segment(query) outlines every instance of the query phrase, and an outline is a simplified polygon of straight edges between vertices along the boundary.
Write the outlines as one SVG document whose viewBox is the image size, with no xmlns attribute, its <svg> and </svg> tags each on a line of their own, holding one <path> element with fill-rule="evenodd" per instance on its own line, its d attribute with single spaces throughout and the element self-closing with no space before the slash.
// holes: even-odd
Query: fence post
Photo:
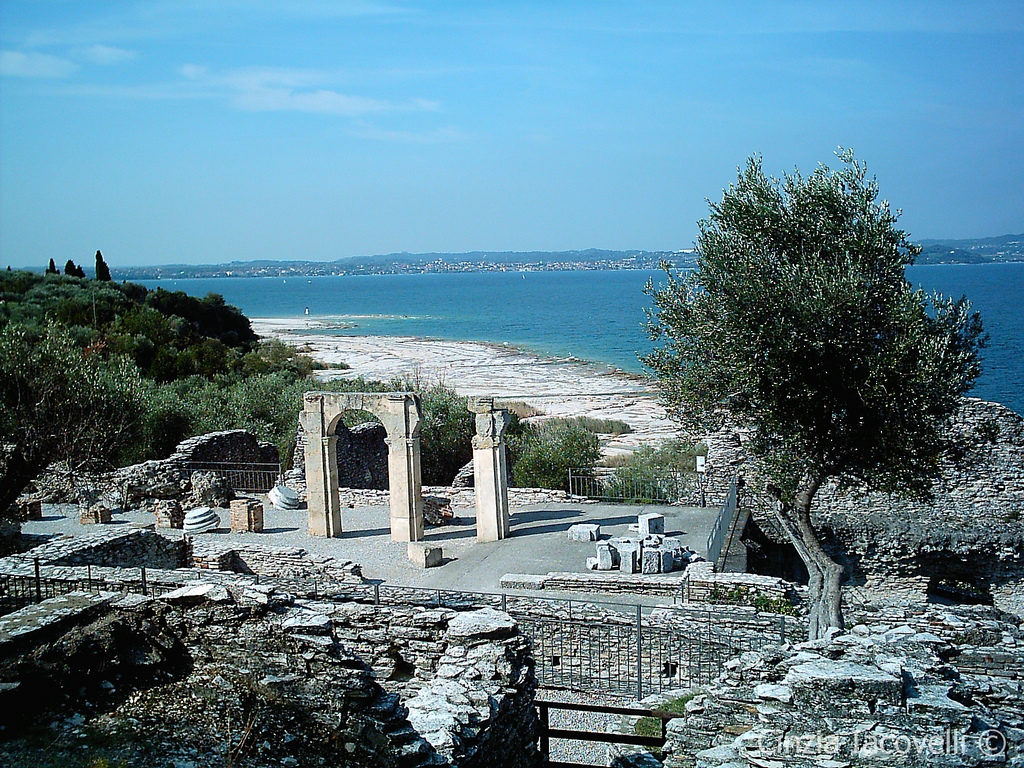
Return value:
<svg viewBox="0 0 1024 768">
<path fill-rule="evenodd" d="M 87 579 L 88 591 L 91 593 L 92 589 L 91 564 L 87 564 Z"/>
<path fill-rule="evenodd" d="M 539 743 L 538 748 L 540 755 L 540 764 L 545 766 L 548 762 L 549 748 L 549 739 L 548 735 L 549 723 L 548 704 L 544 702 L 537 702 L 539 725 Z"/>
<path fill-rule="evenodd" d="M 141 566 L 141 583 L 142 595 L 147 595 L 147 583 L 146 568 Z"/>
<path fill-rule="evenodd" d="M 37 602 L 42 602 L 41 586 L 40 563 L 39 559 L 37 556 L 34 560 L 34 574 L 36 597 Z"/>
<path fill-rule="evenodd" d="M 503 612 L 507 612 L 507 595 L 504 591 L 501 594 L 501 609 Z"/>
<path fill-rule="evenodd" d="M 636 637 L 637 659 L 637 701 L 643 700 L 643 674 L 642 651 L 642 606 L 638 604 L 636 607 Z"/>
</svg>

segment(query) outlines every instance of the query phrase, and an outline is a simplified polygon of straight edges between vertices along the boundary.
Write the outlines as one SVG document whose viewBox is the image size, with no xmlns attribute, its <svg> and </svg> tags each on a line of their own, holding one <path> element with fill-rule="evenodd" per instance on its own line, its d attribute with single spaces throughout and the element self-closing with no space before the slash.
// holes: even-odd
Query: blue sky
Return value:
<svg viewBox="0 0 1024 768">
<path fill-rule="evenodd" d="M 280 258 L 328 259 L 385 252 L 599 248 L 675 249 L 692 246 L 698 221 L 749 154 L 760 153 L 772 173 L 833 161 L 837 145 L 854 147 L 915 237 L 973 237 L 1024 231 L 1024 2 L 928 2 L 835 3 L 505 2 L 392 3 L 296 0 L 289 2 L 116 2 L 2 0 L 0 4 L 0 264 L 90 261 L 98 247 L 114 265 Z"/>
</svg>

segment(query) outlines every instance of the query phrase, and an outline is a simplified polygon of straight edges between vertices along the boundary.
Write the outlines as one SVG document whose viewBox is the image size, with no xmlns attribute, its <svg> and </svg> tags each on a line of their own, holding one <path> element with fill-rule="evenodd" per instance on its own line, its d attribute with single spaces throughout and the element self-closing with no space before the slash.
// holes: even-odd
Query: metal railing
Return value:
<svg viewBox="0 0 1024 768">
<path fill-rule="evenodd" d="M 663 749 L 666 741 L 666 725 L 669 720 L 681 717 L 678 713 L 667 712 L 648 708 L 607 706 L 542 700 L 534 702 L 538 715 L 538 745 L 542 765 L 552 768 L 574 768 L 582 764 L 550 761 L 550 740 L 554 739 L 612 744 L 626 744 L 634 746 L 642 746 L 657 752 Z M 584 730 L 579 728 L 568 729 L 551 727 L 549 714 L 550 710 L 584 712 L 596 714 L 614 714 L 655 719 L 659 722 L 660 734 L 656 736 Z"/>
<path fill-rule="evenodd" d="M 250 493 L 262 493 L 270 490 L 279 482 L 282 476 L 281 463 L 249 463 L 233 462 L 189 461 L 185 466 L 190 471 L 210 471 L 222 475 L 235 491 Z"/>
<path fill-rule="evenodd" d="M 639 503 L 672 503 L 690 495 L 697 486 L 697 479 L 693 473 L 680 471 L 645 474 L 634 471 L 607 471 L 589 472 L 571 469 L 568 473 L 569 492 L 574 495 L 600 500 Z"/>
<path fill-rule="evenodd" d="M 706 544 L 707 560 L 717 565 L 724 548 L 737 515 L 739 495 L 739 478 L 732 478 L 725 500 L 718 514 L 714 526 L 708 536 Z"/>
<path fill-rule="evenodd" d="M 325 601 L 467 609 L 489 607 L 509 613 L 533 646 L 537 679 L 542 687 L 584 692 L 601 692 L 640 699 L 653 693 L 708 683 L 720 673 L 727 660 L 744 651 L 768 647 L 785 637 L 785 617 L 777 617 L 783 624 L 778 636 L 773 632 L 738 633 L 723 624 L 733 613 L 719 607 L 707 610 L 705 618 L 694 620 L 691 611 L 685 627 L 654 626 L 643 618 L 644 605 L 510 594 L 437 589 L 368 582 L 350 583 L 329 580 L 272 578 L 269 582 L 298 594 Z M 145 568 L 138 569 L 138 578 L 127 578 L 122 568 L 116 582 L 94 577 L 89 565 L 85 578 L 43 577 L 37 560 L 34 576 L 0 575 L 0 614 L 73 591 L 117 591 L 156 595 L 179 589 L 183 583 L 154 580 Z"/>
</svg>

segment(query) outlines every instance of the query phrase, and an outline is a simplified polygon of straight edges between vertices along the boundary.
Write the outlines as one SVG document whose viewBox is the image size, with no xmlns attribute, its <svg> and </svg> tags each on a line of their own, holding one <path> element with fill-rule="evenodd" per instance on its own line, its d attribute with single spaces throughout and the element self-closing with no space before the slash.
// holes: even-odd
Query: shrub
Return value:
<svg viewBox="0 0 1024 768">
<path fill-rule="evenodd" d="M 695 448 L 682 441 L 675 440 L 664 443 L 656 449 L 649 446 L 643 446 L 632 453 L 615 470 L 612 479 L 605 488 L 607 496 L 627 499 L 643 503 L 658 500 L 676 501 L 686 493 L 695 481 Z"/>
<path fill-rule="evenodd" d="M 594 433 L 571 421 L 534 425 L 524 424 L 519 434 L 513 434 L 509 441 L 513 464 L 513 483 L 519 487 L 536 487 L 568 491 L 568 473 L 570 469 L 592 472 L 600 454 L 599 440 Z"/>
</svg>

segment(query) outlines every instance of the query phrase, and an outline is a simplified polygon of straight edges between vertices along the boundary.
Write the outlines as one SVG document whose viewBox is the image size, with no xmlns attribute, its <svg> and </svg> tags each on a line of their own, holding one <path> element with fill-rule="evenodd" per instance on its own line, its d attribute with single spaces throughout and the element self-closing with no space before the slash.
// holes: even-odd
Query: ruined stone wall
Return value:
<svg viewBox="0 0 1024 768">
<path fill-rule="evenodd" d="M 179 534 L 175 536 L 165 536 L 150 530 L 134 529 L 125 530 L 107 529 L 80 536 L 61 536 L 29 550 L 0 559 L 0 572 L 9 572 L 9 567 L 39 561 L 43 566 L 68 567 L 88 565 L 130 568 L 176 569 L 189 565 L 189 547 Z"/>
<path fill-rule="evenodd" d="M 339 424 L 337 428 L 337 460 L 340 486 L 344 488 L 386 490 L 388 486 L 386 431 L 381 422 L 371 421 L 351 427 Z M 290 483 L 301 483 L 304 489 L 305 480 L 304 455 L 306 443 L 305 433 L 300 422 L 298 429 L 292 469 L 289 474 Z"/>
<path fill-rule="evenodd" d="M 178 444 L 168 460 L 186 462 L 273 463 L 279 462 L 279 452 L 274 444 L 258 439 L 254 434 L 241 429 L 210 433 L 190 438 Z"/>
<path fill-rule="evenodd" d="M 727 664 L 723 675 L 686 704 L 686 715 L 669 722 L 665 767 L 698 768 L 784 765 L 796 768 L 829 765 L 854 767 L 887 765 L 970 767 L 1017 762 L 1024 756 L 1024 731 L 1019 730 L 1024 710 L 1024 689 L 1019 682 L 1024 669 L 1024 637 L 1017 626 L 995 613 L 934 607 L 909 615 L 883 610 L 832 639 L 743 655 Z M 989 665 L 977 665 L 980 658 L 999 659 Z M 1005 674 L 1015 666 L 1016 675 Z"/>
<path fill-rule="evenodd" d="M 244 574 L 253 574 L 273 579 L 315 579 L 339 582 L 361 582 L 361 568 L 348 559 L 338 559 L 328 556 L 312 556 L 302 547 L 266 547 L 221 540 L 209 537 L 198 537 L 192 540 L 192 564 L 197 568 L 206 570 L 227 571 Z"/>
<path fill-rule="evenodd" d="M 32 607 L 33 618 L 12 615 L 0 620 L 0 635 L 6 626 L 38 621 L 38 628 L 18 635 L 22 649 L 32 640 L 31 653 L 4 655 L 0 664 L 0 709 L 8 726 L 74 712 L 77 718 L 67 732 L 56 729 L 44 745 L 17 742 L 17 729 L 6 731 L 0 754 L 31 758 L 33 747 L 47 758 L 97 759 L 97 745 L 81 742 L 81 725 L 102 737 L 103 757 L 112 764 L 144 764 L 160 768 L 180 765 L 291 766 L 350 765 L 407 768 L 438 766 L 530 768 L 536 764 L 536 725 L 532 705 L 535 684 L 528 645 L 508 616 L 492 611 L 431 612 L 420 609 L 366 618 L 357 632 L 333 603 L 298 602 L 269 588 L 207 585 L 187 587 L 159 598 L 102 598 L 106 612 L 98 618 L 95 596 L 56 598 L 52 609 L 62 612 L 60 626 L 41 618 L 47 603 Z M 405 665 L 393 680 L 384 679 L 361 658 L 359 650 L 375 642 L 367 636 L 381 629 L 394 639 L 430 634 L 431 660 L 415 669 Z M 80 603 L 77 625 L 68 627 L 69 609 Z"/>
<path fill-rule="evenodd" d="M 510 573 L 502 576 L 500 584 L 503 589 L 521 589 L 561 591 L 565 592 L 636 595 L 671 597 L 685 602 L 710 603 L 716 590 L 723 591 L 741 589 L 752 595 L 762 595 L 771 599 L 790 600 L 794 598 L 793 584 L 777 577 L 735 572 L 715 573 L 713 563 L 701 561 L 692 563 L 684 571 L 673 574 L 626 574 L 619 572 L 550 572 L 544 575 Z"/>
</svg>

